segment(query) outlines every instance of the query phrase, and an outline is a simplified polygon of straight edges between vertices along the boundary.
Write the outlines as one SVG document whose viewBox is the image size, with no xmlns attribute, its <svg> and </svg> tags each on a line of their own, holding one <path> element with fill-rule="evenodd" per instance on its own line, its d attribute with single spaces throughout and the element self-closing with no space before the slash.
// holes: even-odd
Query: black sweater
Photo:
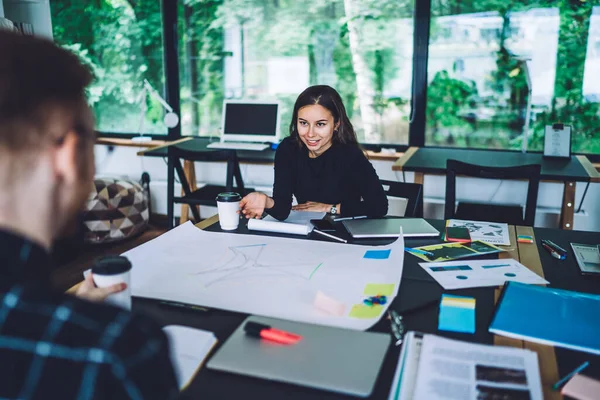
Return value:
<svg viewBox="0 0 600 400">
<path fill-rule="evenodd" d="M 354 145 L 334 144 L 317 158 L 310 158 L 305 144 L 298 146 L 289 136 L 281 142 L 277 149 L 275 157 L 275 176 L 273 193 L 274 207 L 265 211 L 279 220 L 285 220 L 290 212 L 294 194 L 299 204 L 309 201 L 331 204 L 341 203 L 341 216 L 348 216 L 366 215 L 370 217 L 383 217 L 388 211 L 388 201 L 375 170 L 360 148 Z"/>
</svg>

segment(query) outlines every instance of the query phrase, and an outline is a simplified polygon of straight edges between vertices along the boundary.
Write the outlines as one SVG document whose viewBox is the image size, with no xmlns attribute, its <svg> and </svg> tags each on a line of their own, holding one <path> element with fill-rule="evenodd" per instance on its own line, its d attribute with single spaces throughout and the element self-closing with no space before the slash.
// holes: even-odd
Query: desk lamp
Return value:
<svg viewBox="0 0 600 400">
<path fill-rule="evenodd" d="M 148 94 L 149 94 L 158 100 L 167 112 L 164 117 L 163 121 L 168 128 L 174 128 L 179 122 L 179 118 L 177 114 L 173 112 L 172 108 L 151 85 L 146 79 L 144 79 L 143 88 L 138 101 L 141 101 L 140 121 L 138 129 L 139 136 L 132 138 L 132 141 L 137 142 L 147 142 L 153 140 L 148 136 L 144 136 L 143 131 L 144 122 L 147 109 L 147 105 L 146 103 Z"/>
</svg>

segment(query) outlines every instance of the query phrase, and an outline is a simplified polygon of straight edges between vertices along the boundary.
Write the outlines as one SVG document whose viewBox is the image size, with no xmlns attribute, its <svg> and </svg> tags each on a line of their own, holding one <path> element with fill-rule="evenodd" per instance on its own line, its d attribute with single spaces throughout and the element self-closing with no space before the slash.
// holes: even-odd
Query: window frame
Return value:
<svg viewBox="0 0 600 400">
<path fill-rule="evenodd" d="M 412 120 L 409 124 L 409 144 L 385 143 L 360 143 L 365 150 L 379 151 L 383 148 L 391 148 L 399 152 L 405 151 L 410 147 L 439 147 L 448 148 L 443 146 L 425 146 L 428 65 L 431 18 L 431 0 L 415 0 L 413 24 L 414 24 L 413 49 L 411 116 Z M 180 0 L 161 0 L 161 11 L 163 19 L 164 67 L 166 95 L 166 100 L 179 116 L 181 109 L 180 92 L 180 82 L 178 47 L 178 19 L 177 9 Z M 160 140 L 176 140 L 182 137 L 180 124 L 173 128 L 168 128 L 167 134 L 146 134 L 153 139 Z M 98 131 L 98 136 L 104 138 L 120 138 L 129 139 L 139 135 L 135 133 L 121 133 Z M 593 162 L 600 162 L 600 154 L 586 153 L 573 153 L 573 155 L 585 155 Z M 521 150 L 501 149 L 487 149 L 487 150 L 510 151 L 518 152 Z M 541 151 L 528 151 L 532 153 L 541 153 Z"/>
</svg>

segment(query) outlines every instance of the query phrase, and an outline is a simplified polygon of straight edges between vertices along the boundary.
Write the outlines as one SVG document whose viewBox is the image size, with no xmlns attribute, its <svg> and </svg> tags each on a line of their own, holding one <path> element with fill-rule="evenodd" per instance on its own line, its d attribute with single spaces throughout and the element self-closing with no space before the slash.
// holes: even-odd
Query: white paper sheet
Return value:
<svg viewBox="0 0 600 400">
<path fill-rule="evenodd" d="M 423 340 L 423 335 L 414 331 L 410 331 L 405 334 L 398 360 L 395 373 L 388 397 L 388 400 L 413 400 L 415 387 L 420 359 L 421 348 Z"/>
<path fill-rule="evenodd" d="M 508 224 L 504 223 L 487 222 L 451 219 L 447 223 L 447 227 L 464 227 L 468 229 L 472 240 L 479 240 L 496 245 L 510 245 L 510 240 L 508 228 Z"/>
<path fill-rule="evenodd" d="M 312 231 L 313 226 L 310 222 L 311 219 L 321 219 L 327 214 L 323 212 L 310 212 L 296 211 L 292 210 L 286 220 L 280 221 L 269 215 L 262 219 L 250 219 L 248 222 L 248 230 L 254 230 L 272 232 L 301 235 L 307 235 Z"/>
<path fill-rule="evenodd" d="M 506 398 L 527 398 L 533 400 L 543 400 L 537 354 L 529 350 L 507 347 L 476 344 L 447 339 L 433 335 L 425 335 L 423 340 L 417 376 L 414 399 L 447 400 Z"/>
<path fill-rule="evenodd" d="M 501 259 L 497 260 L 473 260 L 430 263 L 418 263 L 424 269 L 446 290 L 476 287 L 501 286 L 507 281 L 514 281 L 529 284 L 548 284 L 549 282 L 542 278 L 514 259 Z"/>
<path fill-rule="evenodd" d="M 164 326 L 163 330 L 167 336 L 169 341 L 170 355 L 179 385 L 180 390 L 187 386 L 217 341 L 216 338 L 212 332 L 184 326 L 172 325 Z"/>
<path fill-rule="evenodd" d="M 137 296 L 169 300 L 271 317 L 360 330 L 368 329 L 383 315 L 397 293 L 403 267 L 404 245 L 402 238 L 387 246 L 364 246 L 318 241 L 202 231 L 188 222 L 124 254 L 132 263 L 132 295 Z M 395 284 L 393 292 L 377 317 L 366 319 L 350 317 L 352 306 L 363 303 L 366 284 Z M 314 300 L 318 290 L 346 305 L 346 314 L 342 316 L 331 315 L 315 307 Z M 384 250 L 385 258 L 365 258 L 365 253 L 369 251 Z"/>
<path fill-rule="evenodd" d="M 292 210 L 287 218 L 282 222 L 303 225 L 310 225 L 310 220 L 315 219 L 323 219 L 327 213 L 323 212 L 299 211 Z M 270 221 L 279 221 L 268 214 L 263 220 Z"/>
</svg>

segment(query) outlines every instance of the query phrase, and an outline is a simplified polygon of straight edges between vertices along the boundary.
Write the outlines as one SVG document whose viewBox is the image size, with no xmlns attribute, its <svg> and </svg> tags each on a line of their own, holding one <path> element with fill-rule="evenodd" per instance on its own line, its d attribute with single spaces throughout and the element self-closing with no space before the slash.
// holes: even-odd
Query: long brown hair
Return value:
<svg viewBox="0 0 600 400">
<path fill-rule="evenodd" d="M 338 125 L 333 134 L 332 143 L 345 144 L 353 144 L 358 146 L 358 142 L 356 134 L 347 114 L 341 98 L 337 91 L 331 87 L 326 85 L 316 85 L 307 88 L 299 95 L 295 103 L 292 118 L 290 125 L 290 136 L 300 147 L 302 144 L 298 133 L 297 126 L 298 112 L 302 107 L 310 105 L 320 105 L 330 111 L 334 119 L 334 125 Z"/>
</svg>

